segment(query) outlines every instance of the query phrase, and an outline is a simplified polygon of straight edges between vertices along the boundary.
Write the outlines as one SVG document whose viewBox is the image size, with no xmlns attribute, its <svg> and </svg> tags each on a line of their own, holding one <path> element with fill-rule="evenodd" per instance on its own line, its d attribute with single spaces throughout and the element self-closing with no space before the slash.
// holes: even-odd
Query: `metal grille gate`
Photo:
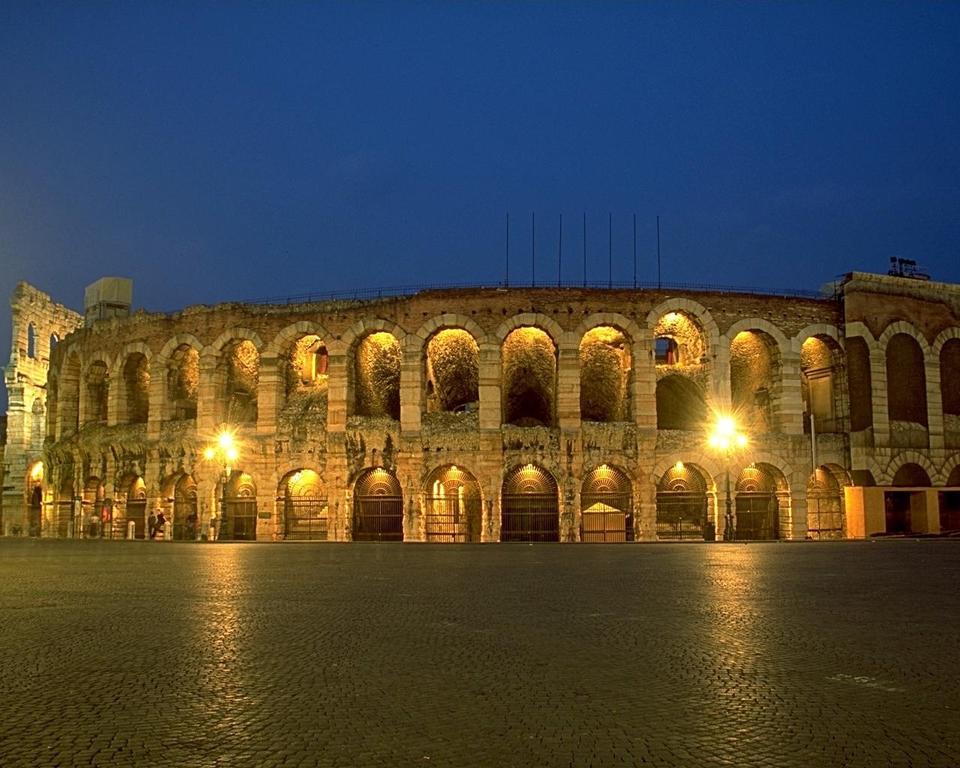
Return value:
<svg viewBox="0 0 960 768">
<path fill-rule="evenodd" d="M 558 504 L 556 494 L 504 494 L 502 498 L 503 509 L 500 541 L 509 542 L 558 542 L 559 538 Z"/>
<path fill-rule="evenodd" d="M 135 524 L 135 538 L 140 539 L 144 538 L 146 509 L 147 505 L 146 499 L 133 499 L 126 502 L 126 520 L 121 520 L 120 523 L 123 529 L 119 536 L 121 539 L 125 535 L 127 523 L 132 520 Z"/>
<path fill-rule="evenodd" d="M 197 511 L 197 502 L 196 497 L 182 499 L 175 499 L 173 506 L 173 519 L 172 534 L 174 540 L 196 540 L 198 522 Z"/>
<path fill-rule="evenodd" d="M 248 497 L 228 497 L 224 499 L 225 519 L 221 520 L 221 529 L 219 538 L 234 541 L 256 541 L 257 511 L 256 499 Z"/>
<path fill-rule="evenodd" d="M 813 539 L 819 540 L 840 539 L 844 538 L 844 517 L 839 496 L 824 495 L 820 496 L 807 495 L 807 518 L 808 536 Z"/>
<path fill-rule="evenodd" d="M 704 493 L 695 491 L 662 491 L 657 493 L 656 501 L 657 519 L 657 536 L 659 540 L 703 540 L 707 519 L 707 498 Z"/>
<path fill-rule="evenodd" d="M 773 540 L 779 538 L 779 525 L 778 502 L 776 495 L 764 493 L 739 492 L 736 497 L 736 513 L 735 534 L 736 540 Z"/>
<path fill-rule="evenodd" d="M 355 503 L 353 541 L 403 541 L 403 504 L 402 497 L 396 496 L 376 495 L 378 496 L 357 496 Z"/>
<path fill-rule="evenodd" d="M 285 538 L 291 540 L 328 540 L 328 504 L 326 498 L 310 496 L 285 496 L 277 500 L 283 503 L 284 514 Z"/>
<path fill-rule="evenodd" d="M 631 498 L 629 493 L 583 493 L 582 498 L 581 529 L 581 542 L 624 542 L 633 540 L 633 531 L 632 516 L 630 512 Z"/>
<path fill-rule="evenodd" d="M 481 500 L 477 498 L 461 498 L 457 496 L 426 496 L 425 501 L 426 506 L 425 529 L 427 541 L 464 543 L 480 541 Z"/>
</svg>

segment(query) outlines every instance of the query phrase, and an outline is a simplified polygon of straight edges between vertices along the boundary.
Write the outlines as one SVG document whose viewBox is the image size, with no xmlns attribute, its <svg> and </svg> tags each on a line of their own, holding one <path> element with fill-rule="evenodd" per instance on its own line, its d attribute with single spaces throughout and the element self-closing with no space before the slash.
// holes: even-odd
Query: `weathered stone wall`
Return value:
<svg viewBox="0 0 960 768">
<path fill-rule="evenodd" d="M 106 423 L 81 417 L 79 429 L 62 415 L 49 420 L 47 462 L 57 484 L 69 473 L 71 488 L 84 488 L 92 476 L 103 480 L 106 499 L 123 497 L 129 476 L 143 476 L 149 509 L 169 503 L 163 493 L 179 475 L 195 479 L 202 529 L 216 508 L 220 466 L 202 456 L 223 421 L 236 428 L 239 456 L 233 469 L 248 474 L 257 488 L 258 538 L 284 537 L 283 480 L 299 470 L 316 472 L 326 495 L 331 539 L 351 538 L 355 482 L 368 469 L 381 466 L 395 475 L 404 498 L 404 532 L 411 538 L 422 536 L 425 483 L 442 468 L 453 466 L 477 483 L 482 500 L 482 537 L 489 541 L 499 537 L 501 487 L 506 474 L 520 465 L 535 464 L 557 480 L 561 540 L 579 538 L 582 480 L 602 463 L 621 469 L 631 484 L 633 525 L 638 539 L 657 537 L 656 488 L 663 475 L 680 462 L 695 466 L 707 481 L 711 520 L 722 528 L 717 499 L 727 465 L 706 448 L 704 419 L 679 420 L 678 411 L 694 407 L 660 392 L 660 409 L 675 409 L 670 422 L 687 428 L 658 431 L 657 379 L 676 374 L 690 380 L 714 410 L 730 409 L 732 341 L 746 329 L 762 334 L 770 359 L 762 371 L 774 415 L 751 435 L 750 447 L 731 459 L 729 468 L 735 477 L 752 465 L 768 467 L 777 479 L 780 535 L 800 538 L 806 534 L 806 490 L 812 471 L 810 437 L 803 432 L 802 355 L 803 342 L 814 335 L 834 340 L 838 365 L 843 367 L 844 316 L 852 302 L 718 293 L 565 289 L 477 289 L 425 292 L 405 298 L 282 306 L 224 305 L 188 308 L 173 315 L 137 313 L 127 319 L 109 319 L 72 334 L 54 354 L 54 383 L 69 364 L 86 374 L 97 359 L 109 365 Z M 863 468 L 885 478 L 898 454 L 887 422 L 886 444 L 851 446 L 847 433 L 818 437 L 818 464 L 847 470 Z M 242 343 L 257 362 L 256 375 L 248 376 L 256 411 L 249 424 L 234 424 L 222 400 L 243 366 L 231 372 L 224 359 Z M 953 467 L 943 446 L 944 418 L 934 412 L 940 401 L 939 359 L 925 351 L 929 385 L 938 392 L 930 401 L 930 446 L 925 453 L 933 482 L 942 484 Z M 147 361 L 150 388 L 146 424 L 134 424 L 120 385 L 128 359 L 136 352 Z M 672 365 L 655 365 L 654 338 L 668 333 L 676 336 L 689 358 Z M 290 372 L 302 369 L 306 337 L 311 349 L 324 346 L 326 371 L 307 385 Z M 538 388 L 549 402 L 546 420 L 512 394 Z M 871 380 L 872 414 L 886 410 L 883 370 Z M 511 351 L 511 332 L 535 327 L 543 339 Z M 601 326 L 610 337 L 584 359 L 584 338 Z M 184 419 L 172 403 L 195 396 L 196 417 Z M 884 363 L 878 341 L 870 335 L 870 374 Z M 662 318 L 673 310 L 687 313 L 696 331 Z M 186 350 L 193 350 L 196 368 L 186 375 L 176 364 Z M 388 346 L 364 351 L 374 336 L 389 334 L 397 342 Z M 911 312 L 923 317 L 922 297 L 910 296 Z M 840 417 L 848 418 L 849 398 L 839 398 Z M 449 342 L 430 347 L 447 329 Z"/>
</svg>

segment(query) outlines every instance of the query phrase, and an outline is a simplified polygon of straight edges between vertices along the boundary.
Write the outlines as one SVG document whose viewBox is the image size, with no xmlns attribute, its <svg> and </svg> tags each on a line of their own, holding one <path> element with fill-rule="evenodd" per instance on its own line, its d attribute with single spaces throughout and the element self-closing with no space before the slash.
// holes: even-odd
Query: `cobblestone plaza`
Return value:
<svg viewBox="0 0 960 768">
<path fill-rule="evenodd" d="M 960 757 L 960 591 L 960 541 L 931 540 L 779 544 L 433 546 L 364 544 L 202 544 L 0 539 L 0 710 L 0 764 L 7 766 L 137 765 L 510 766 L 956 766 Z"/>
</svg>

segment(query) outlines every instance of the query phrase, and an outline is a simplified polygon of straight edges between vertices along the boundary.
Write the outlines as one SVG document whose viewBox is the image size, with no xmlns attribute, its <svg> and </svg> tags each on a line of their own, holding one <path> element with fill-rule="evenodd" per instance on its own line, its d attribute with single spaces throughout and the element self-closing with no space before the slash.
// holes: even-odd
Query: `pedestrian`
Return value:
<svg viewBox="0 0 960 768">
<path fill-rule="evenodd" d="M 154 540 L 156 532 L 156 523 L 157 519 L 155 515 L 151 513 L 148 518 L 148 522 L 149 538 Z"/>
<path fill-rule="evenodd" d="M 157 512 L 155 527 L 155 532 L 161 532 L 165 535 L 165 527 L 166 521 L 165 516 L 162 510 Z"/>
</svg>

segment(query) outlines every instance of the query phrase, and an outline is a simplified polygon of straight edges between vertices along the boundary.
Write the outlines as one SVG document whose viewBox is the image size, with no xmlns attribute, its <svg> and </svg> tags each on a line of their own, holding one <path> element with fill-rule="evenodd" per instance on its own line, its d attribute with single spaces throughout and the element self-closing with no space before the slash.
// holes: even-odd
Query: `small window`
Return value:
<svg viewBox="0 0 960 768">
<path fill-rule="evenodd" d="M 679 363 L 679 348 L 677 342 L 673 339 L 669 337 L 657 337 L 655 344 L 655 362 L 659 365 L 673 365 Z"/>
<path fill-rule="evenodd" d="M 31 359 L 36 359 L 37 355 L 36 350 L 36 331 L 34 326 L 31 322 L 28 327 L 27 340 L 27 357 Z"/>
</svg>

